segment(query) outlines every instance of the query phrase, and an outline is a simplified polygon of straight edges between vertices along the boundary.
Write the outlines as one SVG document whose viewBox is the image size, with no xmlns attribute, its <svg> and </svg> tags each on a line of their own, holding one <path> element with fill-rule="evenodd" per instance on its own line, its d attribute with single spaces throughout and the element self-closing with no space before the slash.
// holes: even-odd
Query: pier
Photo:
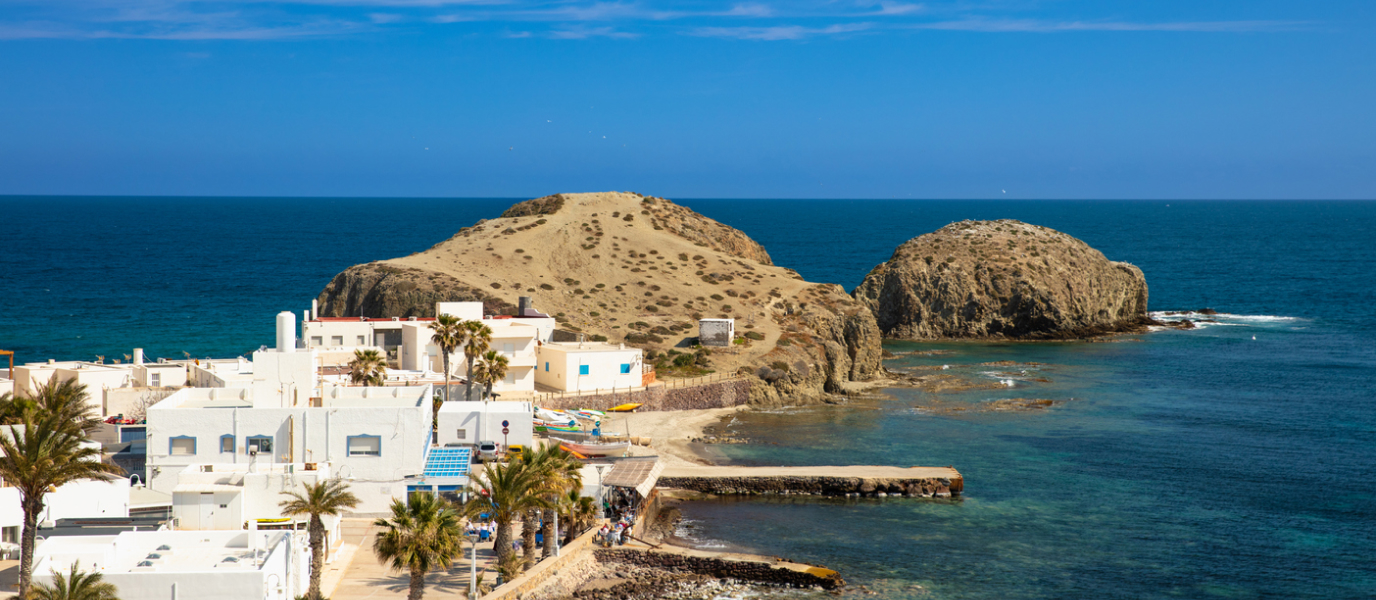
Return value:
<svg viewBox="0 0 1376 600">
<path fill-rule="evenodd" d="M 658 486 L 722 495 L 808 495 L 854 497 L 958 497 L 963 490 L 963 476 L 953 467 L 829 466 L 769 467 L 676 465 L 665 467 L 658 481 Z"/>
</svg>

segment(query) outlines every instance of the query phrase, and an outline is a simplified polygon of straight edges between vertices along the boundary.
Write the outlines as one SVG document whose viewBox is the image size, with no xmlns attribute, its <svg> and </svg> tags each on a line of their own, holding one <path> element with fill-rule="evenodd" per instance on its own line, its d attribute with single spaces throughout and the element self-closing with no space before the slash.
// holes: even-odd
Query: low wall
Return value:
<svg viewBox="0 0 1376 600">
<path fill-rule="evenodd" d="M 727 380 L 686 387 L 672 387 L 668 385 L 657 385 L 633 391 L 590 395 L 546 396 L 540 399 L 539 405 L 545 408 L 558 409 L 575 409 L 582 408 L 602 410 L 628 403 L 641 403 L 640 411 L 692 410 L 740 406 L 748 402 L 750 382 L 744 378 L 733 378 Z"/>
<path fill-rule="evenodd" d="M 836 572 L 828 569 L 816 568 L 797 570 L 785 567 L 777 567 L 765 562 L 746 560 L 732 560 L 683 554 L 672 552 L 662 552 L 633 549 L 596 549 L 595 554 L 598 562 L 622 563 L 680 572 L 687 572 L 705 575 L 721 579 L 731 579 L 801 588 L 819 587 L 829 590 L 843 586 L 844 582 Z"/>
<path fill-rule="evenodd" d="M 803 477 L 795 476 L 725 477 L 695 476 L 691 477 L 661 477 L 658 481 L 658 487 L 682 489 L 720 495 L 805 495 L 855 497 L 945 497 L 958 496 L 963 489 L 963 479 L 929 478 L 897 479 L 885 479 L 850 477 Z"/>
<path fill-rule="evenodd" d="M 538 591 L 540 596 L 559 596 L 566 595 L 587 579 L 588 574 L 596 568 L 596 559 L 590 550 L 594 547 L 593 540 L 599 528 L 593 527 L 569 544 L 562 547 L 560 556 L 540 561 L 522 575 L 502 585 L 486 595 L 482 596 L 482 600 L 516 600 Z"/>
</svg>

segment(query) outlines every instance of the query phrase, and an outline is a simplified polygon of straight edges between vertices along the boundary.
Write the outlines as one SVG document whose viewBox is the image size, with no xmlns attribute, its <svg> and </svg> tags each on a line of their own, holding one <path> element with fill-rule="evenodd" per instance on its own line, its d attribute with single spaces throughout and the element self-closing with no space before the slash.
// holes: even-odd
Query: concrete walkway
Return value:
<svg viewBox="0 0 1376 600">
<path fill-rule="evenodd" d="M 372 525 L 373 519 L 346 518 L 342 521 L 341 528 L 345 546 L 353 545 L 351 560 L 346 560 L 344 547 L 340 551 L 340 557 L 334 564 L 328 565 L 322 580 L 322 592 L 333 600 L 348 600 L 405 598 L 409 589 L 409 572 L 397 572 L 380 563 L 372 548 L 377 529 Z M 454 566 L 446 572 L 431 573 L 426 578 L 426 595 L 438 594 L 445 597 L 466 595 L 470 579 L 470 546 L 465 543 L 463 557 L 455 560 Z M 496 581 L 496 573 L 489 569 L 495 558 L 491 542 L 478 545 L 478 572 L 489 586 Z"/>
<path fill-rule="evenodd" d="M 908 467 L 868 466 L 855 465 L 851 466 L 808 466 L 786 467 L 720 466 L 681 465 L 666 465 L 660 477 L 839 477 L 843 478 L 852 477 L 872 479 L 915 479 L 936 478 L 959 479 L 963 476 L 952 467 Z"/>
</svg>

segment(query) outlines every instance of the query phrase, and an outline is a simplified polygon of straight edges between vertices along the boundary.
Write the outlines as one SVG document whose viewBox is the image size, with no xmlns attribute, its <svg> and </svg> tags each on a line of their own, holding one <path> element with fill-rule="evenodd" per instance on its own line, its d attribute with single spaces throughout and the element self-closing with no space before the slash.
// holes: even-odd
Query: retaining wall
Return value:
<svg viewBox="0 0 1376 600">
<path fill-rule="evenodd" d="M 805 495 L 855 497 L 882 497 L 889 496 L 912 497 L 945 497 L 958 496 L 963 489 L 963 479 L 929 478 L 901 479 L 887 479 L 848 477 L 809 477 L 787 476 L 739 477 L 694 476 L 690 477 L 661 477 L 658 481 L 658 487 L 674 488 L 721 495 Z"/>
<path fill-rule="evenodd" d="M 666 385 L 654 385 L 640 390 L 590 395 L 547 396 L 538 401 L 541 407 L 555 409 L 574 409 L 583 408 L 601 410 L 628 403 L 641 403 L 640 411 L 688 410 L 732 407 L 746 404 L 749 400 L 750 381 L 744 378 L 733 378 L 727 380 L 686 387 L 673 387 Z"/>
<path fill-rule="evenodd" d="M 805 570 L 797 570 L 784 567 L 776 567 L 761 561 L 730 560 L 673 553 L 631 549 L 598 549 L 594 552 L 598 561 L 630 564 L 679 572 L 690 572 L 722 579 L 732 579 L 802 588 L 819 587 L 829 590 L 838 588 L 844 585 L 842 578 L 834 571 L 818 567 Z"/>
</svg>

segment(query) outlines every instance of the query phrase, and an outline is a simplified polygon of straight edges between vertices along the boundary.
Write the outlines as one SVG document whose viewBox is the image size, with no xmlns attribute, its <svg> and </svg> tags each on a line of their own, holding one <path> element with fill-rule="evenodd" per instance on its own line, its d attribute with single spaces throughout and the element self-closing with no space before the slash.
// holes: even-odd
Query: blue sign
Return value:
<svg viewBox="0 0 1376 600">
<path fill-rule="evenodd" d="M 507 420 L 503 420 L 502 423 L 501 422 L 503 428 L 509 427 L 509 421 Z"/>
</svg>

